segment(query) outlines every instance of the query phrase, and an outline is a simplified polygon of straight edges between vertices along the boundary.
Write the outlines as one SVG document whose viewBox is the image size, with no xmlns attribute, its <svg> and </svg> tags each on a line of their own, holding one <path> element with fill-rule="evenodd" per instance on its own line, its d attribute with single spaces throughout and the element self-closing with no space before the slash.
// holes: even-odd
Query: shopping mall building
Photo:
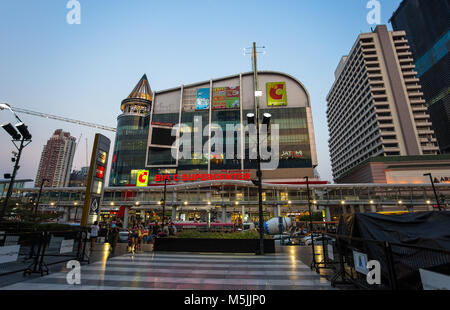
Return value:
<svg viewBox="0 0 450 310">
<path fill-rule="evenodd" d="M 110 186 L 129 186 L 138 185 L 138 173 L 143 170 L 149 173 L 148 184 L 157 183 L 157 175 L 173 175 L 186 176 L 185 181 L 204 180 L 224 178 L 223 174 L 244 173 L 244 179 L 256 179 L 257 160 L 252 154 L 252 140 L 248 130 L 246 114 L 255 112 L 254 72 L 249 72 L 173 88 L 152 93 L 146 75 L 142 78 L 127 99 L 122 102 L 121 109 L 123 113 L 119 114 L 113 161 L 110 177 Z M 288 74 L 269 71 L 259 71 L 258 80 L 262 94 L 259 98 L 259 112 L 261 116 L 265 113 L 271 114 L 270 128 L 278 127 L 278 153 L 266 161 L 276 163 L 265 170 L 263 161 L 263 180 L 270 183 L 299 184 L 305 181 L 304 177 L 315 178 L 314 170 L 317 165 L 317 158 L 309 94 L 302 83 Z M 176 138 L 190 136 L 190 145 L 181 147 L 176 142 Z M 220 150 L 214 148 L 213 140 L 224 146 Z M 274 132 L 270 131 L 267 140 L 271 142 Z M 221 136 L 214 135 L 218 127 L 221 131 Z M 186 147 L 190 148 L 187 156 L 181 156 L 181 152 L 186 155 Z M 231 176 L 234 180 L 240 176 Z M 268 150 L 273 151 L 269 144 Z M 227 132 L 231 127 L 233 132 Z"/>
</svg>

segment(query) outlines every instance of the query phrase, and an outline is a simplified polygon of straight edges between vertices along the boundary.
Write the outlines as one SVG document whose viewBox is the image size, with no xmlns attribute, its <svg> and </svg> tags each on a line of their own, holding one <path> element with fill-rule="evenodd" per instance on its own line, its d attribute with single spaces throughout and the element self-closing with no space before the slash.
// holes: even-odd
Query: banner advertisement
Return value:
<svg viewBox="0 0 450 310">
<path fill-rule="evenodd" d="M 136 185 L 138 187 L 144 187 L 148 186 L 149 172 L 148 170 L 138 170 L 137 174 L 137 178 Z"/>
<path fill-rule="evenodd" d="M 226 108 L 229 109 L 238 109 L 240 106 L 240 87 L 238 86 L 236 87 L 227 87 L 226 90 Z"/>
<path fill-rule="evenodd" d="M 270 106 L 286 106 L 287 104 L 286 87 L 286 83 L 284 82 L 269 82 L 266 84 L 267 96 L 267 105 Z"/>
<path fill-rule="evenodd" d="M 213 97 L 212 108 L 215 109 L 225 109 L 226 107 L 226 88 L 224 87 L 220 87 L 218 88 L 213 88 Z"/>
<path fill-rule="evenodd" d="M 240 86 L 235 87 L 223 87 L 213 88 L 213 94 L 212 109 L 240 109 Z"/>
<path fill-rule="evenodd" d="M 205 110 L 209 109 L 210 99 L 210 89 L 208 88 L 200 88 L 198 89 L 197 89 L 196 108 L 196 110 Z"/>
</svg>

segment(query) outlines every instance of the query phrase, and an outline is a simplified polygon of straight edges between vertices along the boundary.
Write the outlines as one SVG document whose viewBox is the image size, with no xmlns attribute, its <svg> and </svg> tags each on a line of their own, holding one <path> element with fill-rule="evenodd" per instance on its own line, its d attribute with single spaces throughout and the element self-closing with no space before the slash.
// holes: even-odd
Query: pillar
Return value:
<svg viewBox="0 0 450 310">
<path fill-rule="evenodd" d="M 246 206 L 242 205 L 242 221 L 244 224 L 245 220 L 245 207 Z"/>
<path fill-rule="evenodd" d="M 126 206 L 124 208 L 124 216 L 123 225 L 123 229 L 127 229 L 128 227 L 128 214 L 129 208 L 130 207 Z"/>
<path fill-rule="evenodd" d="M 354 214 L 355 212 L 355 206 L 354 205 L 350 205 L 351 214 Z"/>
<path fill-rule="evenodd" d="M 375 204 L 371 204 L 370 206 L 371 212 L 375 212 L 373 213 L 377 212 L 377 208 Z"/>
<path fill-rule="evenodd" d="M 227 216 L 226 211 L 226 207 L 224 206 L 222 206 L 222 211 L 221 222 L 225 223 L 226 221 L 226 214 Z"/>
<path fill-rule="evenodd" d="M 366 212 L 365 209 L 365 205 L 361 204 L 360 206 L 359 204 L 360 213 L 365 213 Z"/>
<path fill-rule="evenodd" d="M 414 206 L 412 205 L 408 205 L 407 208 L 408 212 L 412 214 L 414 213 Z"/>
<path fill-rule="evenodd" d="M 177 208 L 176 206 L 172 206 L 172 222 L 175 222 L 176 220 L 176 212 Z"/>
<path fill-rule="evenodd" d="M 331 207 L 327 206 L 325 208 L 325 217 L 326 221 L 331 221 L 331 217 L 330 208 Z"/>
</svg>

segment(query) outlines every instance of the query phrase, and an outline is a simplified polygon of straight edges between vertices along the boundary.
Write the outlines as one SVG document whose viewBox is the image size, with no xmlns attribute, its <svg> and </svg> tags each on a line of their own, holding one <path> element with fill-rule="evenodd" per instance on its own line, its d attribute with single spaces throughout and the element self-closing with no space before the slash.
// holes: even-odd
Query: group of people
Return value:
<svg viewBox="0 0 450 310">
<path fill-rule="evenodd" d="M 170 221 L 162 227 L 156 222 L 145 225 L 138 221 L 133 223 L 125 230 L 123 228 L 122 222 L 120 220 L 111 222 L 109 225 L 99 225 L 97 221 L 90 227 L 91 243 L 91 251 L 93 250 L 98 235 L 105 236 L 105 241 L 110 244 L 110 251 L 114 254 L 119 239 L 120 231 L 127 231 L 128 233 L 128 251 L 133 253 L 142 249 L 142 245 L 145 243 L 150 244 L 154 243 L 155 238 L 164 237 L 171 235 L 175 235 L 177 232 L 175 225 Z"/>
</svg>

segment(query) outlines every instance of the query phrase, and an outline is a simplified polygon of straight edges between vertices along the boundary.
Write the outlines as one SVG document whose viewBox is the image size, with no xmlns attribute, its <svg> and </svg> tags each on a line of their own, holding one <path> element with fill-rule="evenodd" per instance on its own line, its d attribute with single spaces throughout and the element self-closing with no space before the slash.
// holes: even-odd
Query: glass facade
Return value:
<svg viewBox="0 0 450 310">
<path fill-rule="evenodd" d="M 129 114 L 123 114 L 118 117 L 118 122 L 115 142 L 113 159 L 111 169 L 109 186 L 123 186 L 136 184 L 136 173 L 132 173 L 133 170 L 142 169 L 145 165 L 147 143 L 149 124 L 149 116 L 142 116 Z"/>
<path fill-rule="evenodd" d="M 310 144 L 307 125 L 306 109 L 302 107 L 298 107 L 296 108 L 274 108 L 260 109 L 260 121 L 262 118 L 263 113 L 269 113 L 272 115 L 270 125 L 278 125 L 279 129 L 279 164 L 278 168 L 299 168 L 312 167 Z M 246 160 L 244 164 L 244 169 L 256 169 L 257 165 L 256 160 Z M 249 139 L 247 135 L 245 147 L 246 158 L 249 158 Z M 249 110 L 244 110 L 242 115 L 247 115 L 247 113 L 252 113 L 255 111 Z"/>
</svg>

